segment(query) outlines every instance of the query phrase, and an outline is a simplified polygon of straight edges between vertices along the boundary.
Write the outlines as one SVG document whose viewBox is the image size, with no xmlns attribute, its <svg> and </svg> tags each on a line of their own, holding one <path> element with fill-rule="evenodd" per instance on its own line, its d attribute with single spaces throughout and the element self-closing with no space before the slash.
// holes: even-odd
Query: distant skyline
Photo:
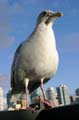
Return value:
<svg viewBox="0 0 79 120">
<path fill-rule="evenodd" d="M 60 85 L 60 84 L 64 84 L 68 86 L 70 93 L 70 94 L 74 94 L 74 90 L 77 88 L 79 88 L 79 24 L 79 1 L 77 0 L 76 1 L 72 0 L 0 0 L 0 87 L 3 86 L 5 94 L 7 93 L 7 92 L 10 88 L 10 79 L 11 67 L 13 59 L 14 54 L 16 49 L 21 42 L 26 39 L 33 30 L 36 24 L 36 20 L 39 13 L 43 10 L 48 9 L 52 10 L 56 12 L 59 11 L 63 12 L 64 16 L 60 19 L 56 20 L 56 21 L 53 28 L 54 30 L 56 39 L 57 47 L 59 55 L 59 65 L 58 70 L 56 74 L 49 82 L 44 85 L 45 89 L 46 89 L 51 86 L 56 87 Z"/>
</svg>

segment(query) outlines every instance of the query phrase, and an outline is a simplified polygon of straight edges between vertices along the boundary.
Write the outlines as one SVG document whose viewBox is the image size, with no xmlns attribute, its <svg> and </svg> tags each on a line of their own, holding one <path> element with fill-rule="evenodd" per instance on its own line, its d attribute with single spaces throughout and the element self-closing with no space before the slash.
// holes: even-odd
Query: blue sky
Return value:
<svg viewBox="0 0 79 120">
<path fill-rule="evenodd" d="M 49 82 L 44 85 L 45 89 L 46 89 L 51 86 L 56 87 L 60 85 L 60 84 L 64 84 L 68 85 L 70 94 L 74 94 L 74 90 L 79 87 L 79 22 L 79 0 L 73 1 L 75 0 L 0 0 L 0 87 L 1 85 L 4 89 L 4 91 L 5 95 L 10 88 L 10 75 L 11 65 L 13 60 L 13 56 L 16 49 L 21 42 L 27 38 L 29 34 L 33 31 L 34 28 L 36 23 L 36 19 L 38 15 L 41 11 L 46 9 L 50 9 L 54 11 L 59 11 L 63 12 L 64 16 L 60 19 L 56 20 L 56 21 L 53 28 L 55 33 L 57 46 L 58 51 L 60 60 L 58 70 L 56 74 Z"/>
</svg>

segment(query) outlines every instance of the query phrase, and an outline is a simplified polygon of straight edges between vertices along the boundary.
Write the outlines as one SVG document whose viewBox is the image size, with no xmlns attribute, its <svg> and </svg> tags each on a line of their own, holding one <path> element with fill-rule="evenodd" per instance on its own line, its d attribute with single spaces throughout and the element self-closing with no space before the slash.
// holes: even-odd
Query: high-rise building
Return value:
<svg viewBox="0 0 79 120">
<path fill-rule="evenodd" d="M 79 104 L 79 96 L 73 95 L 74 96 L 70 96 L 71 104 Z"/>
<path fill-rule="evenodd" d="M 7 105 L 9 109 L 11 103 L 10 102 L 11 94 L 11 90 L 9 90 L 7 94 Z"/>
<path fill-rule="evenodd" d="M 3 98 L 4 102 L 4 110 L 7 110 L 7 100 L 6 96 Z"/>
<path fill-rule="evenodd" d="M 77 97 L 78 95 L 79 97 L 79 89 L 78 87 L 75 91 Z"/>
<path fill-rule="evenodd" d="M 61 86 L 57 87 L 57 91 L 59 103 L 61 105 L 66 105 L 70 104 L 70 98 L 68 88 L 66 85 L 59 85 Z"/>
<path fill-rule="evenodd" d="M 0 110 L 3 110 L 4 108 L 4 101 L 3 94 L 3 90 L 1 86 L 0 88 Z"/>
<path fill-rule="evenodd" d="M 46 92 L 46 95 L 48 99 L 52 104 L 54 106 L 58 106 L 57 94 L 54 88 L 53 87 L 49 87 Z"/>
</svg>

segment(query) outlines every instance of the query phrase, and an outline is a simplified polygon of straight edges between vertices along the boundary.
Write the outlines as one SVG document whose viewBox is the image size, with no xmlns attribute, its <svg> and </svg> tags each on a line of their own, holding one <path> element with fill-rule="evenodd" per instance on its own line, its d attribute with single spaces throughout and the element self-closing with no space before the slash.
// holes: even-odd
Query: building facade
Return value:
<svg viewBox="0 0 79 120">
<path fill-rule="evenodd" d="M 71 104 L 79 104 L 79 96 L 73 95 L 75 96 L 70 96 Z"/>
<path fill-rule="evenodd" d="M 57 87 L 57 91 L 58 97 L 59 105 L 66 105 L 70 104 L 70 97 L 68 89 L 69 88 L 65 85 L 59 85 L 61 86 Z"/>
<path fill-rule="evenodd" d="M 3 110 L 4 110 L 4 101 L 3 94 L 3 90 L 1 86 L 0 88 L 0 111 Z"/>
<path fill-rule="evenodd" d="M 75 91 L 76 96 L 79 96 L 79 89 L 78 87 Z"/>
<path fill-rule="evenodd" d="M 51 103 L 53 106 L 58 106 L 57 94 L 54 88 L 53 87 L 49 87 L 46 92 L 46 95 L 48 99 Z"/>
</svg>

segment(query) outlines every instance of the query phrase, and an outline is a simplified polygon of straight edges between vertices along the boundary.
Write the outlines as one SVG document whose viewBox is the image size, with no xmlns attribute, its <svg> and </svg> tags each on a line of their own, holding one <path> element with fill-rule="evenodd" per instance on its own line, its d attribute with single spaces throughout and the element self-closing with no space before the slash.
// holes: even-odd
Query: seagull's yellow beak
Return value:
<svg viewBox="0 0 79 120">
<path fill-rule="evenodd" d="M 64 15 L 62 14 L 64 13 L 60 12 L 55 13 L 51 12 L 50 14 L 49 12 L 49 17 L 46 21 L 45 23 L 48 25 L 49 23 L 53 23 L 53 21 L 57 18 L 59 18 Z"/>
<path fill-rule="evenodd" d="M 58 17 L 58 18 L 64 15 L 63 14 L 62 12 L 59 12 L 52 14 L 51 18 L 52 17 Z"/>
</svg>

